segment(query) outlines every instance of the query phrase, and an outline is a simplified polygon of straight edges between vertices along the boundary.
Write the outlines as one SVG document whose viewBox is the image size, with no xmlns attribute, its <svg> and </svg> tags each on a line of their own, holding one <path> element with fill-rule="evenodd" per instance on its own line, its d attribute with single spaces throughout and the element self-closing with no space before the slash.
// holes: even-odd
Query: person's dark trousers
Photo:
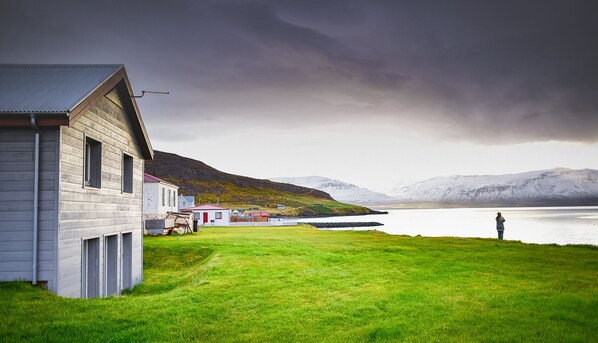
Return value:
<svg viewBox="0 0 598 343">
<path fill-rule="evenodd" d="M 503 240 L 503 235 L 504 231 L 498 231 L 498 238 L 499 240 Z"/>
</svg>

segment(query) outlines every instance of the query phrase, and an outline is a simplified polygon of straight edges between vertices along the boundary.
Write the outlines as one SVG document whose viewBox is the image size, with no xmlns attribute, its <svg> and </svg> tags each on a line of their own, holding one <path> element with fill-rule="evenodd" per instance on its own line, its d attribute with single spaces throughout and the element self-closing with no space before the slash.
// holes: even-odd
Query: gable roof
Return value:
<svg viewBox="0 0 598 343">
<path fill-rule="evenodd" d="M 146 173 L 144 173 L 144 183 L 163 183 L 174 187 L 179 188 L 178 186 L 169 182 L 154 176 Z"/>
<path fill-rule="evenodd" d="M 68 113 L 89 94 L 118 70 L 123 65 L 2 65 L 0 69 L 0 112 L 53 113 Z"/>
<path fill-rule="evenodd" d="M 0 64 L 0 127 L 26 127 L 30 125 L 30 115 L 34 114 L 39 127 L 58 126 L 69 126 L 78 119 L 95 100 L 116 88 L 123 101 L 123 107 L 129 118 L 139 145 L 145 159 L 153 159 L 153 150 L 136 103 L 132 96 L 132 90 L 124 66 L 119 64 L 99 65 L 50 65 Z"/>
</svg>

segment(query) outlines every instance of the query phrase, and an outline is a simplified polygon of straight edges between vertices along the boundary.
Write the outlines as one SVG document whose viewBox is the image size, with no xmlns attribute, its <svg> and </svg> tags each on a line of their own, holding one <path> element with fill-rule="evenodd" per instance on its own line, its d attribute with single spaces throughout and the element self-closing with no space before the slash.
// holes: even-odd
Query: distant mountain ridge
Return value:
<svg viewBox="0 0 598 343">
<path fill-rule="evenodd" d="M 341 181 L 325 177 L 317 176 L 308 176 L 306 177 L 282 177 L 269 179 L 272 181 L 296 185 L 320 190 L 330 194 L 335 200 L 347 203 L 365 205 L 385 203 L 391 201 L 393 198 L 385 194 L 375 192 L 365 188 Z"/>
<path fill-rule="evenodd" d="M 145 171 L 150 174 L 168 180 L 176 180 L 175 183 L 180 186 L 185 194 L 192 195 L 207 193 L 212 193 L 216 194 L 223 193 L 225 189 L 221 183 L 230 183 L 238 187 L 261 189 L 267 189 L 301 195 L 308 195 L 312 197 L 332 200 L 331 196 L 324 192 L 318 190 L 287 184 L 276 183 L 269 180 L 258 179 L 226 173 L 216 169 L 200 161 L 170 153 L 159 151 L 155 151 L 154 160 L 147 161 L 145 165 Z"/>
<path fill-rule="evenodd" d="M 438 177 L 394 188 L 392 193 L 384 194 L 341 181 L 319 176 L 305 177 L 289 177 L 273 178 L 274 181 L 314 188 L 328 193 L 336 200 L 348 203 L 375 206 L 382 206 L 400 204 L 423 204 L 427 206 L 451 206 L 455 205 L 474 206 L 506 205 L 511 206 L 554 206 L 577 205 L 598 205 L 598 170 L 589 169 L 577 170 L 562 168 L 548 169 L 515 174 L 495 175 L 459 175 L 444 177 Z"/>
<path fill-rule="evenodd" d="M 553 206 L 576 205 L 598 205 L 598 170 L 588 169 L 577 170 L 562 168 L 501 175 L 460 175 L 434 178 L 395 188 L 394 192 L 387 195 L 341 181 L 319 176 L 275 178 L 271 180 L 262 180 L 225 173 L 209 166 L 202 162 L 170 153 L 156 151 L 154 160 L 146 162 L 145 168 L 146 172 L 179 185 L 183 194 L 201 196 L 201 202 L 219 202 L 232 204 L 249 203 L 275 207 L 277 202 L 295 205 L 294 212 L 280 213 L 284 215 L 367 214 L 375 212 L 366 208 L 357 206 L 343 207 L 334 201 L 359 205 L 432 204 L 441 206 L 448 205 L 487 206 L 495 204 L 514 206 Z"/>
<path fill-rule="evenodd" d="M 145 163 L 145 172 L 170 182 L 180 187 L 179 194 L 194 196 L 196 201 L 203 203 L 216 203 L 233 208 L 256 208 L 267 211 L 273 215 L 290 216 L 314 216 L 357 215 L 379 213 L 365 207 L 337 202 L 327 193 L 319 190 L 293 185 L 231 174 L 220 171 L 200 161 L 170 153 L 159 151 L 155 151 L 154 159 Z M 278 208 L 277 204 L 285 204 L 285 209 Z"/>
<path fill-rule="evenodd" d="M 556 168 L 547 170 L 534 171 L 516 174 L 496 175 L 480 175 L 439 177 L 415 183 L 411 185 L 398 188 L 397 192 L 393 195 L 396 201 L 440 203 L 491 203 L 515 205 L 583 205 L 598 204 L 598 170 L 588 169 L 576 170 L 564 168 Z"/>
</svg>

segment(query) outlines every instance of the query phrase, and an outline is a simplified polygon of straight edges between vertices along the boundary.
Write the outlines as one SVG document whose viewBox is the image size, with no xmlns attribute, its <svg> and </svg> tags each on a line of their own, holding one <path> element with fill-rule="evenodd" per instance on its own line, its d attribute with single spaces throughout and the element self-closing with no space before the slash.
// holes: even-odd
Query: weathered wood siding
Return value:
<svg viewBox="0 0 598 343">
<path fill-rule="evenodd" d="M 2 129 L 0 133 L 0 281 L 23 280 L 32 281 L 32 269 L 33 222 L 34 176 L 34 130 Z M 58 129 L 51 130 L 40 130 L 40 155 L 38 233 L 38 267 L 37 280 L 48 282 L 48 287 L 51 291 L 55 291 L 55 240 L 57 219 L 56 215 L 58 139 Z"/>
<path fill-rule="evenodd" d="M 60 164 L 60 180 L 58 254 L 59 271 L 58 276 L 58 295 L 76 297 L 81 296 L 82 240 L 100 237 L 101 285 L 101 295 L 105 295 L 104 236 L 118 234 L 119 244 L 123 233 L 131 232 L 133 243 L 133 285 L 142 281 L 142 243 L 143 235 L 142 210 L 143 158 L 125 111 L 105 97 L 101 97 L 70 127 L 61 127 Z M 86 136 L 102 143 L 101 188 L 83 187 L 84 167 L 84 144 Z M 123 152 L 133 157 L 133 194 L 121 193 Z M 123 280 L 120 274 L 117 279 Z"/>
</svg>

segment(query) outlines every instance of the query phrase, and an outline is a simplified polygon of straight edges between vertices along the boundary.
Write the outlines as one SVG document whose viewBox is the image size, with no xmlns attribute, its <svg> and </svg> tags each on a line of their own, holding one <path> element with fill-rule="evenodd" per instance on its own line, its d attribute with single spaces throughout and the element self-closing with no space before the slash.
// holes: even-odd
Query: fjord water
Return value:
<svg viewBox="0 0 598 343">
<path fill-rule="evenodd" d="M 499 210 L 506 219 L 504 236 L 506 240 L 516 240 L 528 243 L 538 243 L 542 244 L 553 243 L 562 245 L 569 244 L 587 244 L 598 245 L 598 205 L 589 207 L 553 207 L 501 208 L 462 208 L 440 209 L 411 209 L 391 210 L 385 215 L 376 215 L 301 219 L 300 222 L 351 222 L 376 221 L 384 224 L 384 226 L 358 229 L 375 229 L 391 234 L 416 236 L 417 235 L 433 237 L 445 236 L 464 237 L 496 238 L 495 217 Z"/>
</svg>

